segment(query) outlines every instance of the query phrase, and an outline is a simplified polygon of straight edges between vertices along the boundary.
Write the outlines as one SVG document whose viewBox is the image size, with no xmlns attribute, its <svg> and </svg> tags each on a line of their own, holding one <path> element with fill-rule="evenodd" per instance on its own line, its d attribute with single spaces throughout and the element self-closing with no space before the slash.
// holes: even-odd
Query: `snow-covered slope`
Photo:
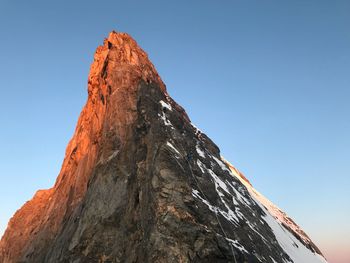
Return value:
<svg viewBox="0 0 350 263">
<path fill-rule="evenodd" d="M 327 262 L 321 253 L 302 229 L 285 213 L 255 189 L 243 174 L 236 169 L 233 165 L 223 158 L 221 159 L 228 165 L 233 175 L 237 178 L 244 184 L 254 200 L 267 214 L 262 218 L 270 227 L 275 235 L 280 245 L 295 263 L 316 263 Z"/>
</svg>

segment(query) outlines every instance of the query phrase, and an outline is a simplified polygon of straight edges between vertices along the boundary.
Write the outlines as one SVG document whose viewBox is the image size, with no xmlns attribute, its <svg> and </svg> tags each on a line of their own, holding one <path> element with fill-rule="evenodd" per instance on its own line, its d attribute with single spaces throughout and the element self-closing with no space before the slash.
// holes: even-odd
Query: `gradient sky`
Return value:
<svg viewBox="0 0 350 263">
<path fill-rule="evenodd" d="M 299 223 L 326 255 L 330 263 L 350 263 L 350 190 L 350 1 L 324 0 L 263 1 L 237 0 L 207 1 L 203 0 L 181 1 L 61 1 L 40 1 L 0 0 L 0 7 L 0 126 L 0 236 L 14 212 L 39 189 L 51 187 L 61 167 L 66 145 L 73 133 L 78 116 L 87 98 L 87 77 L 95 49 L 112 30 L 129 32 L 149 55 L 167 86 L 169 92 L 187 111 L 194 123 L 217 143 L 223 155 L 245 174 L 256 188 L 284 210 Z"/>
</svg>

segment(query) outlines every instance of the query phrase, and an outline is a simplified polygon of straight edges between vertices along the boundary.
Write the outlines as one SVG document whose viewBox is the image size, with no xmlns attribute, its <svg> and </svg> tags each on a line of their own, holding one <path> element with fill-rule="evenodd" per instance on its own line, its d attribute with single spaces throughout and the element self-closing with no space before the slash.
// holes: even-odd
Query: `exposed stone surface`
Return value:
<svg viewBox="0 0 350 263">
<path fill-rule="evenodd" d="M 37 263 L 64 262 L 223 262 L 271 263 L 292 261 L 290 257 L 277 240 L 272 229 L 263 219 L 266 212 L 258 205 L 242 182 L 233 176 L 227 165 L 221 161 L 219 149 L 208 137 L 193 126 L 184 110 L 169 97 L 164 84 L 144 51 L 140 49 L 134 40 L 127 34 L 112 32 L 96 52 L 88 80 L 88 100 L 79 118 L 75 133 L 67 148 L 61 171 L 53 188 L 40 191 L 14 215 L 0 243 L 0 263 L 29 262 Z M 311 251 L 318 252 L 316 246 L 308 244 Z"/>
</svg>

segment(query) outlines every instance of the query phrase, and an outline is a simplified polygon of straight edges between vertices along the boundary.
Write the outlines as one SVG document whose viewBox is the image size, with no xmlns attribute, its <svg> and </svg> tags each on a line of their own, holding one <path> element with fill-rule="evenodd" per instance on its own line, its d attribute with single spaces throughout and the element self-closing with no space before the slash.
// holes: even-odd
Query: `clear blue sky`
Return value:
<svg viewBox="0 0 350 263">
<path fill-rule="evenodd" d="M 66 146 L 73 133 L 78 116 L 87 98 L 87 76 L 95 49 L 112 30 L 127 32 L 133 36 L 149 55 L 167 85 L 169 93 L 187 110 L 193 122 L 213 139 L 220 147 L 223 155 L 241 170 L 251 181 L 257 189 L 286 211 L 296 220 L 335 263 L 350 262 L 350 255 L 340 251 L 350 247 L 349 205 L 350 195 L 350 1 L 325 0 L 263 1 L 232 0 L 214 1 L 100 1 L 27 1 L 1 0 L 0 5 L 0 89 L 1 93 L 0 116 L 0 233 L 2 233 L 11 215 L 40 188 L 47 188 L 51 186 L 59 172 Z"/>
</svg>

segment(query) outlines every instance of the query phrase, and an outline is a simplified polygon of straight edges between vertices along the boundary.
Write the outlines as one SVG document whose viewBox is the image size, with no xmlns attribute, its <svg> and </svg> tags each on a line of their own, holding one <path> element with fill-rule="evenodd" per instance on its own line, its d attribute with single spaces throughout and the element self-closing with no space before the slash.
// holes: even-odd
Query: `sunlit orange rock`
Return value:
<svg viewBox="0 0 350 263">
<path fill-rule="evenodd" d="M 165 86 L 146 54 L 128 34 L 112 32 L 96 51 L 88 79 L 88 100 L 80 115 L 75 132 L 68 146 L 59 176 L 51 189 L 38 191 L 12 218 L 0 243 L 0 263 L 61 263 L 125 262 L 132 263 L 219 262 L 252 263 L 267 262 L 322 263 L 326 262 L 318 249 L 301 229 L 284 213 L 256 191 L 249 182 L 236 168 L 221 159 L 219 148 L 203 133 L 192 125 L 185 111 L 168 94 Z"/>
<path fill-rule="evenodd" d="M 132 128 L 131 126 L 137 117 L 136 110 L 137 96 L 136 92 L 140 79 L 148 83 L 156 83 L 162 91 L 166 92 L 164 85 L 146 54 L 128 34 L 111 32 L 103 45 L 97 48 L 88 79 L 88 100 L 80 115 L 74 135 L 67 147 L 65 156 L 61 171 L 53 188 L 48 190 L 41 190 L 36 193 L 32 200 L 28 201 L 12 218 L 0 244 L 3 263 L 10 262 L 15 262 L 20 259 L 27 247 L 44 247 L 45 242 L 51 240 L 84 197 L 93 168 L 107 156 L 117 149 Z M 115 138 L 115 145 L 108 145 L 101 147 L 103 140 L 102 132 Z M 27 255 L 35 251 L 26 251 Z M 114 107 L 107 108 L 107 105 L 114 105 Z M 110 125 L 104 127 L 106 123 Z"/>
</svg>

